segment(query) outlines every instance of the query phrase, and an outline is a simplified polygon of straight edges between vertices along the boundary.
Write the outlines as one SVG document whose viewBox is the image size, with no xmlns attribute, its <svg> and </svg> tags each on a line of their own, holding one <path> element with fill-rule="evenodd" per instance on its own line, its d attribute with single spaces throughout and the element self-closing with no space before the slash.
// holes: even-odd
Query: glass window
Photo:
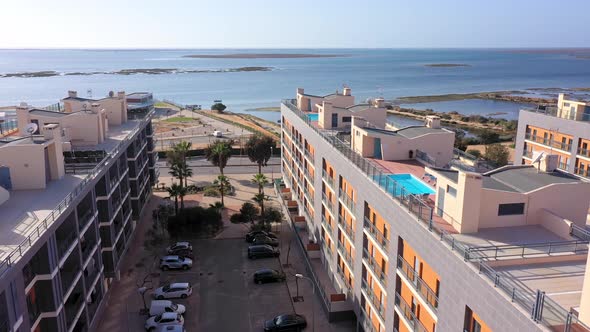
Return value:
<svg viewBox="0 0 590 332">
<path fill-rule="evenodd" d="M 454 188 L 449 185 L 447 185 L 447 194 L 448 192 L 451 196 L 456 197 L 457 192 L 455 188 Z"/>
<path fill-rule="evenodd" d="M 508 204 L 499 204 L 498 215 L 498 216 L 509 215 L 520 215 L 524 214 L 524 209 L 525 203 L 510 203 Z"/>
</svg>

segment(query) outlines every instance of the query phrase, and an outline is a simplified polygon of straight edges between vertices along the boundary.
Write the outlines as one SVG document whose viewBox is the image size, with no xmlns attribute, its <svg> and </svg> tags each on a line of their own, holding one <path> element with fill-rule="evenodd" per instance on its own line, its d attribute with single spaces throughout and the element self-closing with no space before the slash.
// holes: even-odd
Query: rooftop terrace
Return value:
<svg viewBox="0 0 590 332">
<path fill-rule="evenodd" d="M 328 143 L 334 147 L 387 195 L 407 208 L 417 221 L 433 233 L 433 239 L 440 240 L 463 259 L 474 264 L 484 278 L 488 280 L 513 301 L 529 312 L 535 307 L 542 312 L 539 321 L 548 327 L 567 326 L 580 331 L 590 331 L 569 310 L 568 304 L 580 303 L 572 296 L 564 298 L 559 286 L 563 279 L 556 278 L 552 281 L 549 277 L 551 266 L 535 266 L 535 259 L 546 257 L 556 257 L 561 260 L 571 257 L 588 255 L 588 241 L 574 238 L 563 239 L 541 226 L 511 227 L 509 232 L 506 228 L 486 229 L 472 234 L 455 234 L 451 225 L 452 220 L 438 216 L 434 207 L 433 195 L 416 196 L 403 191 L 389 190 L 390 186 L 397 186 L 396 181 L 386 176 L 393 173 L 409 173 L 420 179 L 427 185 L 434 189 L 434 179 L 427 178 L 424 165 L 413 160 L 399 161 L 387 161 L 362 157 L 350 148 L 350 143 L 341 140 L 333 131 L 323 130 L 307 116 L 308 112 L 304 112 L 298 109 L 294 100 L 283 100 L 283 105 L 300 118 L 319 134 Z M 499 170 L 489 176 L 489 186 L 500 186 L 504 189 L 521 192 L 528 191 L 553 183 L 566 183 L 579 180 L 563 173 L 540 175 L 533 168 L 517 168 L 510 170 Z M 552 284 L 546 286 L 549 294 L 555 293 L 557 301 L 548 296 L 542 304 L 536 302 L 537 295 L 524 281 L 528 269 L 541 273 L 546 272 L 543 283 Z M 497 271 L 487 265 L 488 261 L 499 260 L 492 253 L 498 251 L 505 254 L 504 261 L 520 259 L 520 265 L 528 268 L 515 267 L 521 271 L 518 275 L 501 269 Z M 578 264 L 564 263 L 564 279 L 568 272 L 580 271 L 583 267 Z M 445 176 L 457 178 L 456 171 L 444 170 Z M 563 292 L 577 292 L 577 290 L 563 290 Z"/>
<path fill-rule="evenodd" d="M 85 191 L 85 186 L 97 176 L 103 169 L 108 167 L 112 164 L 113 158 L 117 156 L 125 140 L 135 135 L 143 123 L 153 116 L 153 109 L 138 120 L 131 120 L 120 126 L 110 126 L 108 133 L 108 138 L 104 143 L 86 148 L 94 150 L 104 150 L 108 155 L 87 174 L 79 175 L 66 174 L 62 179 L 49 182 L 45 190 L 27 190 L 11 191 L 9 200 L 0 206 L 0 274 L 4 273 L 11 264 L 20 258 L 45 231 L 77 197 L 81 193 Z"/>
</svg>

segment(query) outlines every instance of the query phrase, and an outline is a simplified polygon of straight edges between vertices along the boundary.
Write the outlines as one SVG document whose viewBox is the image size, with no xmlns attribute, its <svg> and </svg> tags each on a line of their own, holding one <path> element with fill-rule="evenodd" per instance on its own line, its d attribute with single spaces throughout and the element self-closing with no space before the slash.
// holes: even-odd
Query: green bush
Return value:
<svg viewBox="0 0 590 332">
<path fill-rule="evenodd" d="M 173 216 L 168 219 L 167 227 L 171 236 L 176 237 L 185 235 L 186 233 L 190 233 L 200 235 L 211 235 L 216 233 L 223 225 L 219 211 L 214 207 L 204 208 L 200 206 L 186 208 L 178 213 L 178 215 Z"/>
<path fill-rule="evenodd" d="M 481 152 L 478 150 L 474 149 L 470 149 L 466 151 L 467 153 L 472 155 L 476 157 L 476 158 L 480 158 L 481 156 Z"/>
<path fill-rule="evenodd" d="M 236 213 L 230 216 L 230 222 L 236 224 L 243 223 L 244 221 L 243 215 L 240 213 Z"/>
<path fill-rule="evenodd" d="M 207 197 L 220 197 L 219 189 L 213 186 L 208 186 L 210 187 L 205 187 L 203 191 L 203 195 Z"/>
<path fill-rule="evenodd" d="M 278 209 L 273 207 L 269 207 L 265 209 L 264 214 L 261 219 L 266 223 L 279 223 L 281 222 L 283 218 L 283 213 Z"/>
</svg>

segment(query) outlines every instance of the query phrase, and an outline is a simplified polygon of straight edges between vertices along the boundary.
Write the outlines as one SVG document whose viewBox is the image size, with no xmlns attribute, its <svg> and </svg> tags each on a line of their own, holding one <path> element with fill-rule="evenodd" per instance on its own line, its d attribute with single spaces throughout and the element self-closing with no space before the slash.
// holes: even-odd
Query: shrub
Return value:
<svg viewBox="0 0 590 332">
<path fill-rule="evenodd" d="M 236 213 L 230 216 L 230 222 L 236 224 L 243 223 L 244 221 L 243 215 L 240 213 Z"/>
<path fill-rule="evenodd" d="M 269 207 L 264 211 L 264 215 L 262 216 L 262 220 L 266 223 L 279 223 L 281 222 L 283 218 L 283 214 L 280 210 L 273 207 Z"/>
<path fill-rule="evenodd" d="M 476 157 L 476 158 L 480 158 L 481 156 L 481 152 L 478 150 L 474 149 L 470 149 L 466 151 L 467 153 L 472 155 Z"/>
<path fill-rule="evenodd" d="M 210 235 L 215 233 L 221 228 L 223 224 L 221 219 L 221 215 L 217 209 L 212 207 L 204 208 L 200 206 L 185 208 L 184 210 L 180 211 L 178 215 L 169 218 L 168 223 L 168 230 L 171 236 L 175 236 L 175 237 L 189 233 L 194 233 L 200 235 Z"/>
<path fill-rule="evenodd" d="M 214 186 L 208 186 L 210 187 L 205 187 L 203 191 L 203 195 L 207 197 L 220 197 L 220 194 L 218 188 Z"/>
<path fill-rule="evenodd" d="M 241 213 L 243 222 L 253 222 L 259 213 L 259 209 L 253 204 L 249 202 L 245 202 L 242 206 L 240 210 L 240 215 Z"/>
</svg>

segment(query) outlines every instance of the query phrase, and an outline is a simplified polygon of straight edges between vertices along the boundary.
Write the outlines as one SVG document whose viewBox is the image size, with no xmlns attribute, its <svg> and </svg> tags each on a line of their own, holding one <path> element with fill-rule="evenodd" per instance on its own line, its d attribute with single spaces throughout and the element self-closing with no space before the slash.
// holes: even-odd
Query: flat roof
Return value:
<svg viewBox="0 0 590 332">
<path fill-rule="evenodd" d="M 410 126 L 403 128 L 399 129 L 395 132 L 407 138 L 413 138 L 428 134 L 435 133 L 447 133 L 447 131 L 441 128 L 432 128 L 424 126 Z"/>
<path fill-rule="evenodd" d="M 62 179 L 50 181 L 45 189 L 35 190 L 11 190 L 9 200 L 0 205 L 0 259 L 2 259 L 13 250 L 31 234 L 58 205 L 88 174 L 66 174 Z M 103 150 L 109 153 L 133 131 L 139 126 L 140 120 L 129 120 L 121 126 L 110 126 L 105 140 L 102 144 L 87 146 L 75 146 L 73 150 Z M 24 140 L 31 140 L 28 136 Z M 22 139 L 12 140 L 17 142 Z"/>
<path fill-rule="evenodd" d="M 67 116 L 71 114 L 78 113 L 76 112 L 68 113 L 52 111 L 45 110 L 39 109 L 31 109 L 30 108 L 29 113 L 34 114 L 43 115 L 41 116 L 55 117 L 57 118 Z"/>
<path fill-rule="evenodd" d="M 503 185 L 505 187 L 510 187 L 513 191 L 523 193 L 535 190 L 554 184 L 581 183 L 584 181 L 570 174 L 558 170 L 551 172 L 546 172 L 538 171 L 533 165 L 528 165 L 526 166 L 511 166 L 494 170 L 484 174 L 484 177 L 489 177 Z M 494 189 L 492 186 L 490 189 Z"/>
<path fill-rule="evenodd" d="M 129 97 L 148 97 L 152 96 L 152 93 L 148 92 L 133 92 L 135 93 L 128 94 L 126 95 L 127 99 Z"/>
<path fill-rule="evenodd" d="M 43 144 L 50 141 L 41 136 L 42 135 L 34 135 L 33 137 L 29 136 L 8 136 L 0 138 L 0 147 L 7 146 L 11 145 L 9 146 L 28 144 Z"/>
</svg>

